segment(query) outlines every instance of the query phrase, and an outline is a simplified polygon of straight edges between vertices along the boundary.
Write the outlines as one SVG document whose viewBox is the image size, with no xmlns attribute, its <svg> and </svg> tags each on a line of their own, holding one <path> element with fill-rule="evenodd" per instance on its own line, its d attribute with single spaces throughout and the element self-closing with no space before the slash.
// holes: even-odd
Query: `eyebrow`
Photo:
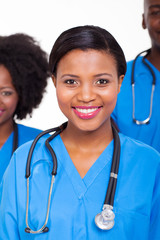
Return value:
<svg viewBox="0 0 160 240">
<path fill-rule="evenodd" d="M 152 5 L 148 8 L 150 9 L 155 8 L 160 8 L 160 4 L 154 4 L 156 5 Z"/>
<path fill-rule="evenodd" d="M 105 75 L 108 76 L 112 77 L 112 74 L 106 73 L 102 73 L 94 75 L 94 77 L 100 77 Z M 64 74 L 64 76 L 63 74 L 61 78 L 66 77 L 72 77 L 79 78 L 79 76 L 72 74 Z"/>
<path fill-rule="evenodd" d="M 66 77 L 73 77 L 80 78 L 76 75 L 72 74 L 65 74 L 61 76 L 61 78 Z"/>
<path fill-rule="evenodd" d="M 0 87 L 0 90 L 6 89 L 15 90 L 11 87 L 8 86 L 4 87 Z"/>
<path fill-rule="evenodd" d="M 106 73 L 102 73 L 94 75 L 96 77 L 100 77 L 105 75 L 108 76 L 112 77 L 112 74 Z"/>
</svg>

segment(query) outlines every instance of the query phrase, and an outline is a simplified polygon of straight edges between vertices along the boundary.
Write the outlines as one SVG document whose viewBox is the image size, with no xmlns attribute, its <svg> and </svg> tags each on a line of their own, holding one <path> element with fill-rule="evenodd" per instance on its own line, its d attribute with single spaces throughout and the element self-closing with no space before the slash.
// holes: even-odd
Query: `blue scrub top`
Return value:
<svg viewBox="0 0 160 240">
<path fill-rule="evenodd" d="M 113 140 L 107 147 L 89 170 L 83 179 L 79 175 L 59 135 L 50 142 L 56 154 L 58 162 L 58 169 L 53 188 L 48 224 L 49 232 L 40 234 L 33 234 L 25 233 L 26 201 L 26 185 L 25 172 L 27 155 L 31 144 L 28 143 L 22 146 L 15 152 L 8 168 L 4 175 L 0 190 L 0 239 L 6 240 L 10 239 L 15 240 L 50 240 L 54 239 L 59 240 L 91 240 L 104 239 L 111 240 L 115 239 L 128 240 L 160 240 L 160 154 L 151 147 L 120 134 L 121 148 L 120 162 L 118 179 L 114 203 L 115 223 L 113 229 L 106 231 L 98 229 L 94 222 L 94 218 L 102 209 L 108 184 L 112 159 L 113 149 Z M 29 224 L 31 228 L 35 230 L 41 228 L 45 221 L 50 184 L 51 180 L 52 160 L 49 153 L 44 144 L 44 138 L 42 138 L 36 146 L 33 156 L 31 166 L 29 209 Z"/>
<path fill-rule="evenodd" d="M 10 161 L 12 153 L 13 145 L 13 131 L 7 140 L 4 144 L 0 149 L 0 182 L 1 182 L 3 175 Z M 19 124 L 17 124 L 18 128 L 18 146 L 20 146 L 28 141 L 29 141 L 35 138 L 41 131 L 41 130 L 29 127 Z"/>
<path fill-rule="evenodd" d="M 132 114 L 133 110 L 133 100 L 131 82 L 131 73 L 132 69 L 133 61 L 128 62 L 127 67 L 127 72 L 123 81 L 120 92 L 118 95 L 117 103 L 112 116 L 114 120 L 117 124 L 121 132 L 129 136 L 148 144 L 153 147 L 160 152 L 160 72 L 146 59 L 145 61 L 150 65 L 154 72 L 156 76 L 156 82 L 153 100 L 152 116 L 149 124 L 142 125 L 138 125 L 133 122 Z M 150 102 L 151 96 L 152 82 L 153 78 L 149 70 L 142 61 L 142 57 L 138 57 L 135 66 L 135 74 L 134 72 L 135 80 L 135 118 L 138 120 L 142 120 L 146 119 L 149 115 L 150 109 Z"/>
</svg>

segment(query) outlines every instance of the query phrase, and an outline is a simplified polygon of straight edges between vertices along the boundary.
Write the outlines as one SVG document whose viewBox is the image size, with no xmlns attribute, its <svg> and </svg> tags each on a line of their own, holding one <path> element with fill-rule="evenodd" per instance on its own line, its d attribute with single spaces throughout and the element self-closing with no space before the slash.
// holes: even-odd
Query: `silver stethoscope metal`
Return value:
<svg viewBox="0 0 160 240">
<path fill-rule="evenodd" d="M 50 206 L 52 190 L 55 177 L 57 173 L 57 160 L 56 155 L 54 151 L 49 142 L 66 128 L 67 124 L 67 122 L 66 122 L 59 127 L 50 129 L 43 132 L 38 135 L 33 142 L 30 149 L 27 160 L 26 168 L 27 190 L 26 216 L 26 225 L 25 232 L 35 234 L 48 232 L 50 230 L 47 226 L 49 215 Z M 49 151 L 52 157 L 53 161 L 53 167 L 51 175 L 52 175 L 49 193 L 47 209 L 46 216 L 43 226 L 39 229 L 35 230 L 32 230 L 28 223 L 29 213 L 29 178 L 31 175 L 30 168 L 32 156 L 37 142 L 42 136 L 51 132 L 55 133 L 49 137 L 45 142 L 45 144 Z M 113 211 L 114 198 L 116 189 L 120 157 L 120 141 L 118 133 L 114 126 L 112 126 L 113 135 L 114 141 L 114 148 L 111 167 L 110 176 L 109 182 L 105 199 L 104 204 L 102 210 L 102 212 L 97 214 L 95 218 L 95 223 L 97 227 L 103 230 L 107 230 L 111 229 L 114 225 L 114 221 L 115 215 Z"/>
<path fill-rule="evenodd" d="M 134 59 L 132 67 L 131 80 L 132 89 L 133 105 L 133 113 L 132 111 L 133 122 L 137 124 L 137 125 L 141 125 L 148 124 L 150 121 L 152 113 L 153 99 L 154 92 L 155 88 L 156 80 L 155 74 L 153 70 L 149 64 L 145 61 L 146 56 L 150 53 L 150 49 L 149 49 L 147 50 L 146 50 L 138 54 L 136 58 Z M 153 78 L 152 85 L 151 95 L 150 100 L 150 104 L 149 115 L 146 119 L 142 120 L 137 120 L 135 117 L 135 82 L 134 78 L 135 68 L 136 61 L 139 56 L 144 53 L 146 52 L 146 54 L 147 55 L 143 56 L 142 61 L 145 65 L 149 69 L 151 73 Z"/>
</svg>

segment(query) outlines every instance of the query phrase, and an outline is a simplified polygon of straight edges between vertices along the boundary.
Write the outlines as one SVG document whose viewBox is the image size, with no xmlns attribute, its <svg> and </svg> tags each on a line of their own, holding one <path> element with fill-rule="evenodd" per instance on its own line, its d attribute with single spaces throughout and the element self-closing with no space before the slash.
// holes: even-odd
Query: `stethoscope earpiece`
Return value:
<svg viewBox="0 0 160 240">
<path fill-rule="evenodd" d="M 49 231 L 49 228 L 47 227 L 45 227 L 43 231 L 45 233 Z"/>
<path fill-rule="evenodd" d="M 26 233 L 30 233 L 31 229 L 30 231 L 30 228 L 26 227 L 25 230 Z"/>
<path fill-rule="evenodd" d="M 146 124 L 147 126 L 150 122 L 150 118 L 147 118 L 147 119 L 143 121 L 138 121 L 140 120 L 133 119 L 133 122 L 137 124 L 138 125 Z"/>
<path fill-rule="evenodd" d="M 25 230 L 26 233 L 35 233 L 36 235 L 37 231 L 33 232 L 35 231 L 33 231 L 28 227 L 26 227 Z M 50 228 L 46 227 L 45 228 L 38 232 L 39 233 L 45 233 L 49 231 L 49 229 Z"/>
</svg>

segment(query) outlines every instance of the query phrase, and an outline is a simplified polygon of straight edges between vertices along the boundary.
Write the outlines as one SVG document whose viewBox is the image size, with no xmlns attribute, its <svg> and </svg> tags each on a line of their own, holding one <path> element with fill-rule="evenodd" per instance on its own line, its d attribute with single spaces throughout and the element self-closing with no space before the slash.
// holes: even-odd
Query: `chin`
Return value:
<svg viewBox="0 0 160 240">
<path fill-rule="evenodd" d="M 96 123 L 98 122 L 91 123 L 91 121 L 87 120 L 84 121 L 86 122 L 80 123 L 77 122 L 75 125 L 75 128 L 80 131 L 85 132 L 93 132 L 99 129 L 101 129 L 99 128 L 103 125 L 101 124 Z"/>
</svg>

